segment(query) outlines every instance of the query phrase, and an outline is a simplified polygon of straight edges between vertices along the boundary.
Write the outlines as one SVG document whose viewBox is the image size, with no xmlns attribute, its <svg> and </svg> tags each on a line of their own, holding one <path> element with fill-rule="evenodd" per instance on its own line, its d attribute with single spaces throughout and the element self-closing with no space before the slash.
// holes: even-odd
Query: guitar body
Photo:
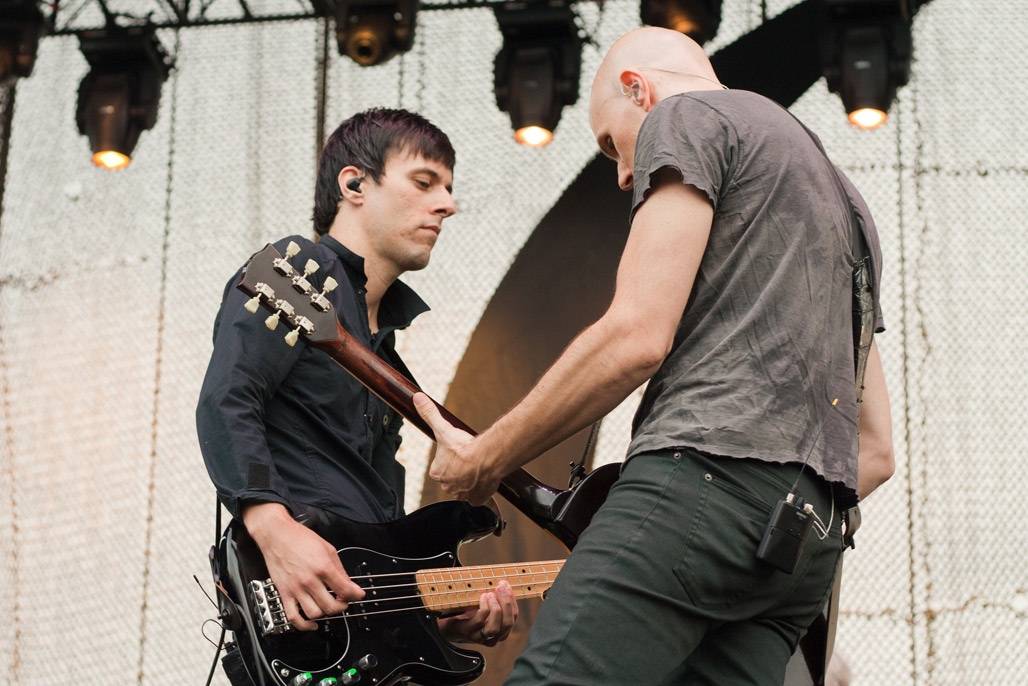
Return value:
<svg viewBox="0 0 1028 686">
<path fill-rule="evenodd" d="M 493 510 L 460 502 L 444 502 L 432 504 L 396 521 L 379 524 L 359 523 L 322 513 L 303 522 L 338 548 L 343 566 L 352 577 L 395 575 L 368 581 L 364 603 L 352 604 L 347 616 L 320 622 L 317 632 L 301 632 L 279 625 L 280 633 L 265 634 L 264 629 L 275 623 L 274 597 L 262 597 L 259 587 L 270 576 L 259 550 L 240 522 L 233 521 L 226 530 L 219 549 L 220 578 L 237 613 L 232 627 L 246 666 L 255 684 L 285 686 L 301 683 L 318 684 L 324 679 L 335 678 L 341 684 L 349 683 L 343 675 L 356 668 L 361 684 L 392 685 L 409 679 L 427 686 L 469 683 L 483 671 L 484 660 L 479 653 L 453 647 L 437 630 L 436 615 L 427 611 L 412 586 L 417 570 L 460 566 L 456 552 L 460 544 L 495 532 L 499 523 Z"/>
</svg>

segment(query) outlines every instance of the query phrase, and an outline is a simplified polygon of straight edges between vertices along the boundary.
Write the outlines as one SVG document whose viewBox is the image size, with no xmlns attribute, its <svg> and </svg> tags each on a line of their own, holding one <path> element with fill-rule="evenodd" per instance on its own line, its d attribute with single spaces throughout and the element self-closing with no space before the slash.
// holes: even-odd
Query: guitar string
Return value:
<svg viewBox="0 0 1028 686">
<path fill-rule="evenodd" d="M 394 602 L 404 600 L 421 599 L 457 593 L 473 593 L 480 590 L 487 590 L 482 588 L 478 589 L 468 589 L 440 591 L 414 595 L 356 601 L 349 603 L 350 607 L 360 605 Z M 424 611 L 428 610 L 422 602 L 417 605 L 401 608 L 352 613 L 347 611 L 342 614 L 316 618 L 312 621 L 318 622 L 344 618 L 356 618 L 365 616 L 403 612 Z M 560 569 L 547 572 L 533 572 L 518 573 L 497 578 L 505 579 L 509 576 L 530 576 L 538 574 L 553 574 L 553 578 L 541 580 L 535 580 L 517 584 L 511 584 L 511 589 L 543 584 L 552 585 Z M 444 610 L 468 607 L 465 603 L 441 603 L 452 607 L 441 608 Z M 394 588 L 411 587 L 416 587 L 420 584 L 399 584 Z M 376 575 L 366 575 L 361 578 L 374 578 Z M 391 574 L 380 576 L 397 576 L 401 574 Z M 386 587 L 370 587 L 377 590 Z M 415 573 L 408 572 L 402 574 L 411 575 Z M 475 579 L 479 581 L 490 579 Z"/>
<path fill-rule="evenodd" d="M 416 598 L 428 598 L 443 595 L 451 595 L 455 593 L 473 593 L 477 591 L 483 591 L 489 589 L 464 589 L 444 591 L 437 591 L 426 593 L 421 593 L 414 595 L 390 597 L 379 599 L 370 599 L 355 601 L 348 603 L 349 606 L 364 605 L 362 604 L 388 602 Z M 556 577 L 552 579 L 537 581 L 530 581 L 518 584 L 510 584 L 511 588 L 527 587 L 544 583 L 552 583 Z M 401 585 L 415 587 L 419 584 Z"/>
<path fill-rule="evenodd" d="M 429 612 L 430 610 L 423 605 L 419 605 L 401 608 L 354 613 L 345 612 L 342 614 L 316 618 L 310 621 L 319 622 L 340 619 L 357 619 L 363 617 L 375 615 L 401 613 L 406 612 Z M 399 600 L 417 598 L 420 596 L 407 596 L 407 597 L 388 599 L 389 600 Z M 466 606 L 462 604 L 457 604 L 453 607 L 449 608 L 443 608 L 444 610 L 461 608 Z M 520 584 L 523 585 L 531 585 L 529 584 Z M 352 605 L 358 603 L 350 603 Z"/>
<path fill-rule="evenodd" d="M 417 593 L 422 598 L 429 598 L 435 595 L 447 595 L 450 593 L 469 593 L 478 590 L 487 590 L 484 588 L 460 588 L 445 590 L 436 590 L 433 586 L 433 590 L 427 593 Z M 361 587 L 366 589 L 379 590 L 385 588 L 415 588 L 427 585 L 431 585 L 431 581 L 423 583 L 399 583 L 393 586 L 375 586 Z M 523 583 L 512 583 L 511 588 L 518 586 L 529 586 L 535 583 L 545 583 L 547 580 L 542 581 L 527 581 Z M 385 599 L 389 601 L 396 600 L 400 598 L 417 598 L 417 595 L 405 595 L 396 599 L 391 598 Z M 355 601 L 347 605 L 357 605 L 376 601 Z M 548 580 L 551 583 L 556 579 L 556 572 L 554 576 Z M 491 581 L 491 579 L 474 579 L 477 581 Z M 330 588 L 329 593 L 335 593 Z M 503 577 L 501 581 L 507 579 L 507 577 Z M 528 573 L 523 576 L 531 576 Z M 490 583 L 490 587 L 495 588 Z M 442 585 L 438 583 L 435 585 Z"/>
<path fill-rule="evenodd" d="M 473 566 L 467 567 L 463 566 L 451 568 L 438 568 L 423 570 L 418 570 L 415 572 L 405 572 L 350 576 L 350 579 L 372 579 L 384 577 L 409 575 L 417 573 L 441 573 L 455 571 L 464 572 L 468 571 L 483 570 L 506 568 L 510 569 L 514 568 L 527 569 L 527 565 L 510 564 L 508 565 L 491 565 Z M 530 563 L 534 565 L 563 565 L 566 560 L 553 560 Z"/>
<path fill-rule="evenodd" d="M 551 570 L 517 572 L 509 574 L 498 574 L 493 576 L 473 577 L 465 577 L 453 579 L 429 580 L 422 582 L 403 584 L 395 584 L 383 586 L 378 586 L 370 585 L 366 586 L 358 584 L 356 584 L 366 591 L 370 589 L 379 590 L 417 586 L 428 584 L 434 584 L 439 585 L 452 582 L 463 583 L 469 581 L 487 581 L 499 579 L 501 580 L 513 577 L 518 577 L 535 575 L 540 574 L 554 574 L 559 573 L 560 568 Z M 419 573 L 427 573 L 423 571 L 417 573 L 413 572 L 405 573 L 406 576 L 414 576 Z M 373 576 L 368 576 L 364 577 L 350 577 L 351 580 L 358 578 L 369 578 L 374 579 L 379 577 Z M 393 573 L 388 576 L 398 576 Z"/>
<path fill-rule="evenodd" d="M 423 605 L 419 605 L 402 608 L 355 613 L 345 612 L 340 615 L 335 615 L 317 618 L 311 621 L 318 622 L 337 619 L 353 619 L 373 615 L 402 612 L 414 612 L 431 611 Z M 349 605 L 354 605 L 369 602 L 386 602 L 413 599 L 427 597 L 415 595 L 416 596 L 406 596 L 376 601 L 359 601 Z M 467 607 L 466 605 L 459 603 L 453 607 L 444 609 L 456 609 L 460 607 Z M 512 585 L 512 588 L 519 586 L 528 586 L 533 584 L 522 584 Z M 425 594 L 428 595 L 446 595 L 446 593 Z M 442 603 L 448 605 L 452 603 Z"/>
</svg>

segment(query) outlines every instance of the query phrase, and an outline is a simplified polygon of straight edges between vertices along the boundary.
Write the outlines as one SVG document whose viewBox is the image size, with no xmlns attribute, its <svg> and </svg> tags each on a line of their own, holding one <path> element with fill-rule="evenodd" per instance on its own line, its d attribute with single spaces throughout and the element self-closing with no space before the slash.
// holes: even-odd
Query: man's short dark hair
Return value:
<svg viewBox="0 0 1028 686">
<path fill-rule="evenodd" d="M 337 176 L 342 168 L 352 165 L 362 170 L 363 174 L 378 182 L 383 174 L 387 156 L 395 151 L 419 156 L 440 163 L 452 170 L 455 164 L 455 152 L 447 135 L 421 115 L 401 109 L 374 108 L 358 113 L 343 121 L 328 139 L 320 155 L 314 202 L 313 220 L 315 231 L 320 235 L 327 233 L 335 218 L 341 196 Z"/>
</svg>

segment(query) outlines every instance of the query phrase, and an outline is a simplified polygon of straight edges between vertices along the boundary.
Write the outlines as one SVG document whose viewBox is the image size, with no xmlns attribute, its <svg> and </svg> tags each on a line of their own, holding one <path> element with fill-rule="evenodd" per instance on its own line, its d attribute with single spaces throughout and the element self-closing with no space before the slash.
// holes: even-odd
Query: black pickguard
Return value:
<svg viewBox="0 0 1028 686">
<path fill-rule="evenodd" d="M 439 633 L 434 616 L 426 612 L 412 585 L 416 570 L 459 565 L 457 550 L 459 544 L 497 531 L 498 521 L 493 510 L 460 502 L 442 502 L 427 506 L 399 520 L 381 524 L 357 523 L 321 512 L 303 522 L 339 549 L 342 563 L 351 576 L 397 574 L 372 580 L 360 609 L 352 605 L 347 617 L 320 622 L 319 631 L 263 636 L 255 625 L 252 598 L 247 591 L 250 581 L 262 581 L 269 576 L 258 548 L 241 524 L 235 521 L 227 528 L 220 547 L 221 577 L 246 625 L 233 633 L 252 677 L 260 684 L 287 686 L 296 675 L 311 672 L 313 686 L 329 676 L 339 679 L 365 655 L 374 655 L 377 665 L 360 671 L 360 684 L 393 684 L 405 677 L 425 686 L 469 683 L 481 673 L 485 663 L 479 653 L 453 647 Z"/>
</svg>

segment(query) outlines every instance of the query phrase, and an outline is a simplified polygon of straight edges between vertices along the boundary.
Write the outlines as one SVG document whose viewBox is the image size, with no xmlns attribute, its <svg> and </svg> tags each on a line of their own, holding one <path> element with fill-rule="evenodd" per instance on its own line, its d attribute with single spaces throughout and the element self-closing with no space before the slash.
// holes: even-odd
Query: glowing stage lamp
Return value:
<svg viewBox="0 0 1028 686">
<path fill-rule="evenodd" d="M 912 43 L 910 27 L 910 13 L 894 0 L 826 0 L 827 15 L 822 28 L 822 66 L 829 90 L 838 93 L 851 125 L 869 131 L 885 124 L 898 88 L 909 81 Z"/>
<path fill-rule="evenodd" d="M 888 117 L 887 112 L 876 108 L 868 107 L 856 109 L 848 113 L 848 119 L 850 123 L 859 128 L 867 130 L 874 129 L 886 123 Z"/>
<path fill-rule="evenodd" d="M 94 165 L 103 169 L 114 171 L 122 169 L 128 166 L 132 159 L 126 154 L 113 150 L 102 150 L 93 154 L 92 159 Z"/>
<path fill-rule="evenodd" d="M 577 102 L 581 60 L 581 43 L 570 6 L 560 3 L 511 3 L 494 9 L 504 39 L 503 47 L 494 60 L 494 88 L 499 109 L 509 114 L 515 140 L 520 144 L 530 147 L 544 147 L 552 141 L 564 106 Z"/>
<path fill-rule="evenodd" d="M 549 144 L 553 138 L 553 132 L 550 130 L 541 126 L 533 125 L 528 125 L 515 130 L 514 136 L 516 141 L 521 144 L 531 147 L 543 147 Z"/>
<path fill-rule="evenodd" d="M 120 170 L 128 166 L 141 133 L 155 126 L 158 113 L 161 87 L 170 70 L 168 59 L 151 27 L 113 27 L 80 35 L 81 48 L 91 68 L 80 84 L 76 112 L 78 131 L 88 138 L 94 165 L 105 170 Z"/>
</svg>

